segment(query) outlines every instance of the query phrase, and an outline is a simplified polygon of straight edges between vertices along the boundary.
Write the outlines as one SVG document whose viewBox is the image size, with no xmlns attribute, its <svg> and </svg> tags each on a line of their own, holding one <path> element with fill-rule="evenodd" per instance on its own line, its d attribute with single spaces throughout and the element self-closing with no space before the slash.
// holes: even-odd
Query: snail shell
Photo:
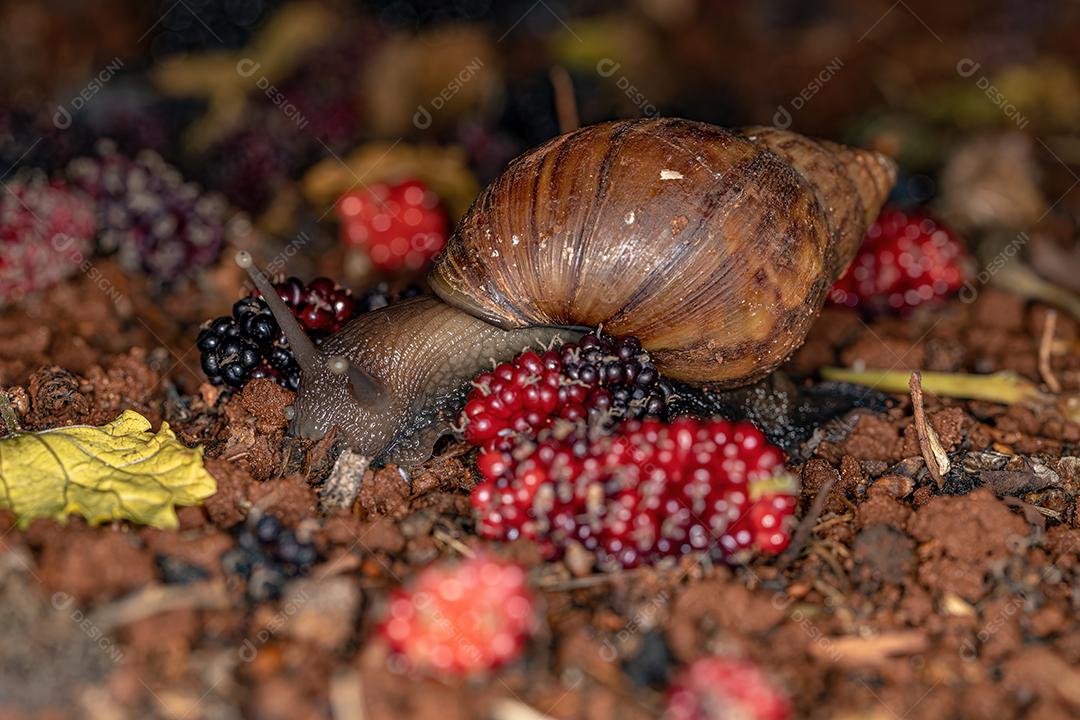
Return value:
<svg viewBox="0 0 1080 720">
<path fill-rule="evenodd" d="M 721 387 L 744 385 L 770 373 L 801 344 L 831 285 L 846 268 L 893 185 L 896 167 L 882 155 L 771 128 L 755 127 L 734 131 L 681 119 L 643 119 L 594 125 L 559 137 L 520 157 L 478 197 L 459 225 L 430 277 L 431 285 L 445 301 L 505 329 L 542 325 L 602 327 L 606 333 L 637 336 L 663 373 L 678 380 Z"/>
</svg>

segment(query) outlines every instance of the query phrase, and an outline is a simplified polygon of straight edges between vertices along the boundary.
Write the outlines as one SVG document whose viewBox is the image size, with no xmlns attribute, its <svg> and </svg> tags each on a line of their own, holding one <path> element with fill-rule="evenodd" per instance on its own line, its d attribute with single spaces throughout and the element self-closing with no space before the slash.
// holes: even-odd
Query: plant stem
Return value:
<svg viewBox="0 0 1080 720">
<path fill-rule="evenodd" d="M 982 375 L 959 373 L 923 372 L 921 376 L 923 390 L 934 395 L 963 399 L 974 399 L 1009 404 L 1025 401 L 1034 401 L 1047 399 L 1034 383 L 1016 374 L 1007 372 Z M 856 370 L 845 368 L 828 367 L 821 370 L 821 375 L 825 379 L 869 386 L 886 392 L 909 393 L 910 371 L 876 370 Z"/>
</svg>

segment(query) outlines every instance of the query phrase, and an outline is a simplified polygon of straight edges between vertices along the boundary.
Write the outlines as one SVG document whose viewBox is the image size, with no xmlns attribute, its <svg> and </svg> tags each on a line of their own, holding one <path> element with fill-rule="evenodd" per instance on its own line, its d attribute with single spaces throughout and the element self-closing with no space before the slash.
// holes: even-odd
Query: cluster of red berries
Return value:
<svg viewBox="0 0 1080 720">
<path fill-rule="evenodd" d="M 661 417 L 666 413 L 668 398 L 673 394 L 670 385 L 660 377 L 648 354 L 634 337 L 617 340 L 589 333 L 580 340 L 542 353 L 527 351 L 475 379 L 462 416 L 465 439 L 486 449 L 508 449 L 517 437 L 533 437 L 558 419 L 574 422 L 585 420 L 594 426 L 613 420 Z"/>
<path fill-rule="evenodd" d="M 739 560 L 750 551 L 779 553 L 789 542 L 797 489 L 796 479 L 785 470 L 781 451 L 767 443 L 761 432 L 750 423 L 681 418 L 669 423 L 654 420 L 628 421 L 611 432 L 592 437 L 578 429 L 554 427 L 535 441 L 520 440 L 510 449 L 490 449 L 481 454 L 477 465 L 484 479 L 473 490 L 471 498 L 480 535 L 505 541 L 521 537 L 537 540 L 548 557 L 558 557 L 574 542 L 596 554 L 601 567 L 630 567 L 662 558 L 700 552 L 725 560 Z"/>
<path fill-rule="evenodd" d="M 744 660 L 716 657 L 707 657 L 695 661 L 675 679 L 669 692 L 664 720 L 789 720 L 793 713 L 790 700 L 775 687 L 756 665 Z"/>
<path fill-rule="evenodd" d="M 295 277 L 290 277 L 273 285 L 279 296 L 299 321 L 302 327 L 317 340 L 338 330 L 357 314 L 357 302 L 350 290 L 342 287 L 327 277 L 319 277 L 306 284 Z M 262 296 L 255 290 L 251 297 L 258 298 Z"/>
<path fill-rule="evenodd" d="M 364 249 L 375 269 L 390 272 L 405 270 L 415 271 L 422 269 L 445 247 L 448 230 L 448 217 L 437 196 L 418 180 L 410 180 L 397 184 L 377 183 L 364 189 L 347 193 L 338 200 L 336 211 L 340 224 L 342 241 L 348 245 Z"/>
<path fill-rule="evenodd" d="M 969 259 L 962 243 L 951 230 L 922 211 L 908 212 L 892 207 L 885 209 L 867 231 L 862 247 L 846 272 L 834 285 L 830 293 L 830 300 L 835 304 L 858 308 L 870 313 L 905 311 L 927 302 L 942 299 L 958 291 L 966 280 Z"/>
<path fill-rule="evenodd" d="M 83 195 L 73 191 L 60 181 L 49 181 L 41 174 L 23 176 L 7 181 L 6 192 L 0 193 L 0 304 L 17 299 L 29 293 L 43 289 L 67 277 L 91 251 L 94 235 L 95 223 L 93 203 Z"/>
<path fill-rule="evenodd" d="M 520 653 L 535 624 L 533 600 L 528 588 L 524 571 L 517 565 L 482 555 L 456 564 L 431 566 L 422 571 L 411 586 L 396 591 L 391 598 L 387 616 L 381 627 L 381 632 L 397 655 L 411 668 L 466 674 L 493 669 L 515 659 Z"/>
</svg>

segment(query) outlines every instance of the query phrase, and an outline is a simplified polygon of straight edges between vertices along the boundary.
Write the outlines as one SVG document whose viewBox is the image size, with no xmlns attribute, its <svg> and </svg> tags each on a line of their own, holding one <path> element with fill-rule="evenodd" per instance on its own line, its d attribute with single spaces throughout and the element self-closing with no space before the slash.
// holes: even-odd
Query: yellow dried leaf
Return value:
<svg viewBox="0 0 1080 720">
<path fill-rule="evenodd" d="M 13 508 L 21 527 L 39 517 L 62 519 L 72 513 L 79 514 L 92 524 L 123 519 L 160 528 L 175 528 L 179 523 L 173 506 L 195 504 L 217 492 L 215 480 L 204 468 L 201 448 L 190 449 L 181 444 L 165 422 L 155 435 L 149 421 L 138 413 L 128 410 L 115 420 L 103 426 L 76 426 L 15 435 L 0 440 L 0 506 Z"/>
</svg>

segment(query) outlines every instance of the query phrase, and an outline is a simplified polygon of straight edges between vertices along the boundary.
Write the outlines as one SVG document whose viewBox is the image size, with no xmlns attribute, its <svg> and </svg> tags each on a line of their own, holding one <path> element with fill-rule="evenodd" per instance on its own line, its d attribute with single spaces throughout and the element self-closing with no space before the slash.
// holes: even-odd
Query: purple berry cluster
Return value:
<svg viewBox="0 0 1080 720">
<path fill-rule="evenodd" d="M 219 195 L 204 193 L 198 185 L 185 181 L 180 172 L 152 151 L 144 151 L 132 158 L 118 152 L 110 141 L 100 141 L 95 156 L 77 158 L 68 164 L 67 177 L 72 184 L 85 192 L 96 202 L 99 252 L 117 255 L 123 267 L 134 272 L 143 271 L 163 285 L 216 261 L 225 242 L 228 205 Z"/>
</svg>

